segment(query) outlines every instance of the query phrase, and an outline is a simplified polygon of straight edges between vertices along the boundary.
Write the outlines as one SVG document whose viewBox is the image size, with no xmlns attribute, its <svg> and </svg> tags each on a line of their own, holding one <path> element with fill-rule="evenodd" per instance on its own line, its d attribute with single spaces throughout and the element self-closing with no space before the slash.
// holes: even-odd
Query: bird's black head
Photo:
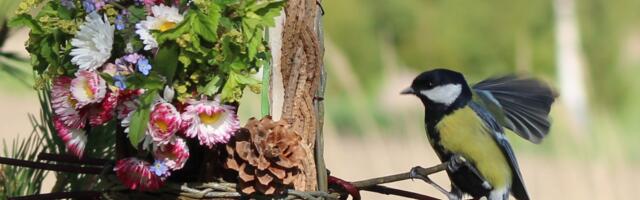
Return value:
<svg viewBox="0 0 640 200">
<path fill-rule="evenodd" d="M 424 105 L 428 115 L 438 115 L 440 116 L 448 114 L 457 109 L 465 106 L 471 98 L 472 94 L 470 89 L 465 79 L 462 74 L 451 70 L 443 69 L 436 69 L 434 70 L 424 72 L 415 78 L 411 86 L 400 93 L 403 94 L 410 94 L 415 95 L 420 98 Z"/>
</svg>

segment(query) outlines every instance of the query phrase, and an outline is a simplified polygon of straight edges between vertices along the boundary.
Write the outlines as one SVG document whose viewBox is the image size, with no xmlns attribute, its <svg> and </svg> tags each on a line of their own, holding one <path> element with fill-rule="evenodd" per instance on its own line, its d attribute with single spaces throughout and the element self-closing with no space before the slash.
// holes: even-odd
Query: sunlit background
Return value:
<svg viewBox="0 0 640 200">
<path fill-rule="evenodd" d="M 325 62 L 329 76 L 326 98 L 326 161 L 332 175 L 352 181 L 407 171 L 417 165 L 428 167 L 439 163 L 424 134 L 422 106 L 415 97 L 400 96 L 399 91 L 409 85 L 414 76 L 425 70 L 442 67 L 460 71 L 473 83 L 494 76 L 514 73 L 531 74 L 550 83 L 561 95 L 552 109 L 553 126 L 550 135 L 538 146 L 510 134 L 531 199 L 638 199 L 640 172 L 640 88 L 640 31 L 640 0 L 549 0 L 525 1 L 496 0 L 478 1 L 450 0 L 324 0 L 324 22 L 326 53 Z M 0 134 L 6 141 L 32 132 L 27 113 L 38 113 L 39 107 L 29 66 L 4 57 L 4 53 L 13 52 L 27 58 L 24 46 L 27 36 L 26 30 L 11 30 L 9 39 L 0 46 L 0 113 Z M 390 185 L 442 198 L 441 194 L 422 182 L 407 181 Z M 244 99 L 241 116 L 243 120 L 258 114 L 259 104 L 255 95 L 247 95 Z M 0 0 L 1 15 L 9 15 L 18 1 Z M 446 187 L 449 183 L 443 174 L 437 174 L 434 179 Z M 366 194 L 364 199 L 394 199 L 387 196 Z"/>
</svg>

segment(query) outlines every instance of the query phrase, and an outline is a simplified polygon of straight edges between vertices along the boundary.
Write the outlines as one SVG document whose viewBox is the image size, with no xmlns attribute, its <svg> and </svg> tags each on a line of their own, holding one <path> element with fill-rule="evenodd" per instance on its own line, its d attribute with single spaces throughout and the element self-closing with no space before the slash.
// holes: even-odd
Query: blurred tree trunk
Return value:
<svg viewBox="0 0 640 200">
<path fill-rule="evenodd" d="M 305 191 L 321 190 L 326 188 L 324 163 L 322 159 L 322 137 L 323 111 L 322 98 L 324 91 L 324 74 L 323 62 L 322 27 L 319 19 L 321 15 L 317 0 L 290 0 L 281 16 L 276 19 L 276 27 L 269 30 L 269 44 L 271 48 L 273 58 L 271 74 L 271 92 L 270 96 L 271 108 L 271 114 L 274 120 L 285 120 L 302 137 L 307 158 L 303 163 L 304 167 L 302 170 L 305 175 Z"/>
<path fill-rule="evenodd" d="M 574 127 L 577 132 L 585 132 L 585 128 L 589 122 L 589 118 L 588 101 L 586 91 L 585 82 L 586 62 L 583 56 L 579 28 L 577 18 L 575 0 L 554 0 L 555 20 L 556 56 L 556 62 L 558 73 L 558 78 L 560 86 L 560 98 L 568 109 L 569 114 L 572 119 Z"/>
</svg>

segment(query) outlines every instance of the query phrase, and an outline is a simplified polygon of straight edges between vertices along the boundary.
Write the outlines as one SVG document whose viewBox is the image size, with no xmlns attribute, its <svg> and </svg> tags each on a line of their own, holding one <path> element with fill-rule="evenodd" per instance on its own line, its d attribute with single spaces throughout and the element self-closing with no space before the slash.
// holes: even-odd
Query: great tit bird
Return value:
<svg viewBox="0 0 640 200">
<path fill-rule="evenodd" d="M 442 162 L 449 162 L 447 173 L 452 183 L 451 192 L 446 191 L 426 177 L 421 177 L 452 199 L 461 199 L 464 193 L 477 199 L 484 197 L 490 200 L 507 200 L 510 192 L 517 200 L 529 200 L 513 150 L 504 134 L 503 127 L 534 143 L 539 143 L 548 133 L 550 126 L 548 115 L 556 94 L 544 83 L 531 78 L 512 76 L 488 79 L 470 87 L 461 73 L 445 69 L 437 69 L 424 72 L 415 78 L 410 87 L 402 91 L 401 94 L 415 95 L 421 100 L 425 108 L 425 124 L 429 142 Z"/>
</svg>

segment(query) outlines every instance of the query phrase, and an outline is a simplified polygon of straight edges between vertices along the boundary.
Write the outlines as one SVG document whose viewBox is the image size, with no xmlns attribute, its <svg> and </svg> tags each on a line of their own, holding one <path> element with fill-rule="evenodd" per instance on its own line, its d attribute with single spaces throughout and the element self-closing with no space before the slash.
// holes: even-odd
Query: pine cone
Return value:
<svg viewBox="0 0 640 200">
<path fill-rule="evenodd" d="M 239 188 L 243 194 L 249 195 L 255 193 L 270 195 L 275 194 L 281 194 L 287 189 L 293 188 L 299 190 L 304 189 L 304 176 L 301 171 L 302 167 L 302 161 L 306 155 L 301 144 L 302 138 L 295 132 L 291 130 L 286 122 L 282 121 L 275 122 L 268 116 L 259 121 L 254 118 L 250 119 L 245 128 L 240 129 L 233 139 L 226 146 L 229 155 L 225 167 L 239 172 L 238 183 Z"/>
</svg>

